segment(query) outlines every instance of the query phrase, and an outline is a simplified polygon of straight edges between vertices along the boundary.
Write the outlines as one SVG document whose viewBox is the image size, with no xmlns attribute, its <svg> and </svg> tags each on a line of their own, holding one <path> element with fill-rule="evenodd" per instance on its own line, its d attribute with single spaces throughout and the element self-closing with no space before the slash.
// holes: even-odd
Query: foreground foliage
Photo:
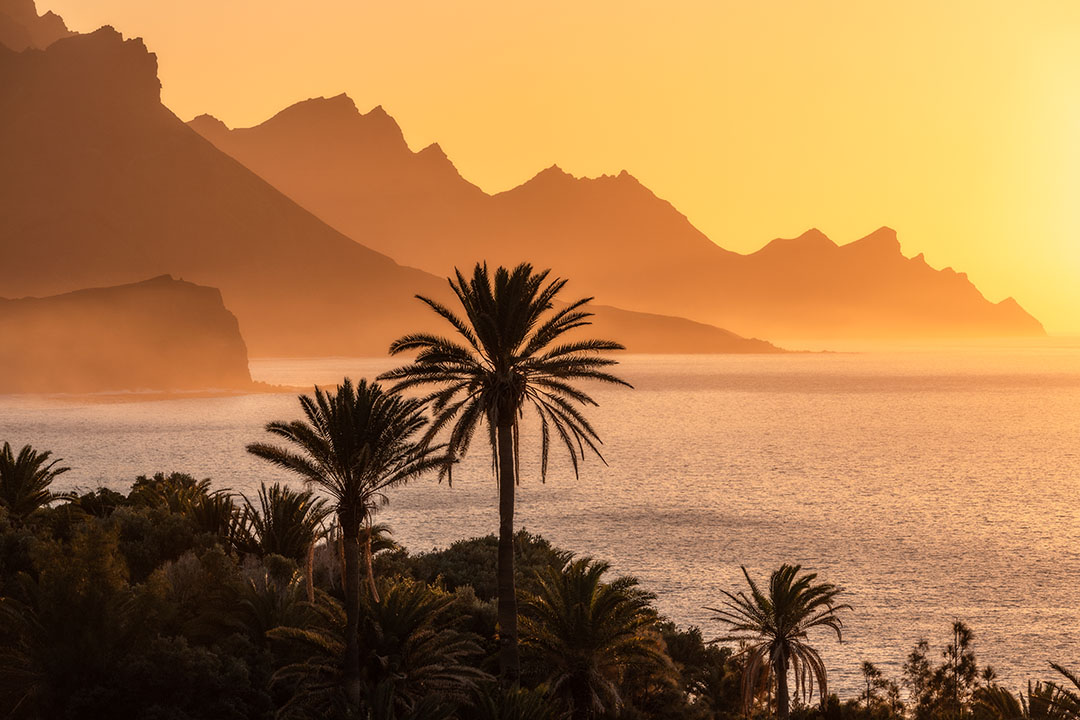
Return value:
<svg viewBox="0 0 1080 720">
<path fill-rule="evenodd" d="M 652 597 L 634 578 L 613 574 L 605 562 L 575 557 L 522 530 L 513 536 L 521 614 L 522 683 L 505 688 L 496 682 L 500 649 L 495 642 L 498 540 L 496 535 L 457 542 L 445 550 L 413 554 L 388 542 L 386 528 L 372 527 L 378 593 L 359 596 L 354 640 L 359 652 L 359 703 L 353 705 L 344 684 L 348 626 L 337 539 L 319 536 L 314 574 L 305 569 L 307 544 L 324 508 L 302 489 L 264 487 L 253 502 L 181 473 L 137 478 L 127 494 L 101 489 L 48 503 L 16 516 L 0 505 L 0 717 L 30 720 L 41 718 L 145 718 L 149 720 L 364 718 L 371 720 L 644 720 L 732 720 L 744 716 L 743 679 L 754 672 L 744 648 L 714 643 L 698 628 L 682 629 L 656 615 Z M 957 622 L 940 648 L 921 641 L 908 656 L 902 677 L 892 680 L 868 662 L 863 668 L 866 691 L 843 702 L 834 694 L 811 706 L 795 695 L 791 715 L 800 720 L 1077 720 L 1080 716 L 1080 680 L 1065 667 L 1055 665 L 1052 677 L 1015 694 L 996 683 L 993 671 L 977 663 L 971 629 Z M 768 690 L 753 697 L 751 715 L 769 716 Z M 795 569 L 789 591 L 821 585 Z"/>
</svg>

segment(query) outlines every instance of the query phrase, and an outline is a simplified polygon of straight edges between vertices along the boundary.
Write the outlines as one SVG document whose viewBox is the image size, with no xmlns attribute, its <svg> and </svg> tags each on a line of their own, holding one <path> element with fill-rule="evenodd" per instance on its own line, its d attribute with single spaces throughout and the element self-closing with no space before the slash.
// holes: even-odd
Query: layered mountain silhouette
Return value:
<svg viewBox="0 0 1080 720">
<path fill-rule="evenodd" d="M 236 314 L 249 348 L 256 355 L 331 355 L 384 354 L 391 340 L 405 332 L 439 327 L 432 313 L 412 297 L 416 293 L 446 297 L 446 280 L 398 264 L 333 229 L 186 126 L 161 104 L 155 57 L 139 40 L 125 40 L 111 27 L 96 32 L 57 39 L 43 51 L 32 47 L 19 53 L 0 47 L 0 248 L 0 296 L 50 295 L 87 287 L 118 285 L 165 273 L 220 289 L 227 307 Z M 642 316 L 603 306 L 597 310 L 595 334 L 609 336 L 608 323 L 630 350 L 641 352 L 776 352 L 772 345 L 678 318 Z M 578 296 L 593 292 L 575 278 L 569 290 Z M 475 187 L 464 192 L 484 197 Z M 377 155 L 378 143 L 367 150 Z"/>
<path fill-rule="evenodd" d="M 401 330 L 428 318 L 412 294 L 441 291 L 444 285 L 428 274 L 404 267 L 332 229 L 191 130 L 160 103 L 156 59 L 139 40 L 125 40 L 110 27 L 92 33 L 59 39 L 44 50 L 0 51 L 0 239 L 0 296 L 47 295 L 86 287 L 123 284 L 165 273 L 221 289 L 226 305 L 237 315 L 251 351 L 260 355 L 312 355 L 382 353 Z"/>
<path fill-rule="evenodd" d="M 219 291 L 164 276 L 147 281 L 116 287 L 83 290 L 45 298 L 0 299 L 0 364 L 0 392 L 69 392 L 78 393 L 125 390 L 251 389 L 247 352 L 236 318 L 225 308 Z"/>
<path fill-rule="evenodd" d="M 555 267 L 609 303 L 630 309 L 689 317 L 746 334 L 777 338 L 891 338 L 1041 335 L 1044 329 L 1012 299 L 991 304 L 962 273 L 931 268 L 922 256 L 905 258 L 894 231 L 884 227 L 858 241 L 840 247 L 815 229 L 797 238 L 775 240 L 754 254 L 744 255 L 724 250 L 695 228 L 686 217 L 626 173 L 579 180 L 554 165 L 513 190 L 490 196 L 463 179 L 437 144 L 412 153 L 397 123 L 380 107 L 362 115 L 350 99 L 343 95 L 298 102 L 257 127 L 231 130 L 211 116 L 198 116 L 189 124 L 211 142 L 339 230 L 406 264 L 433 271 L 483 258 L 501 264 L 526 256 L 539 265 Z"/>
</svg>

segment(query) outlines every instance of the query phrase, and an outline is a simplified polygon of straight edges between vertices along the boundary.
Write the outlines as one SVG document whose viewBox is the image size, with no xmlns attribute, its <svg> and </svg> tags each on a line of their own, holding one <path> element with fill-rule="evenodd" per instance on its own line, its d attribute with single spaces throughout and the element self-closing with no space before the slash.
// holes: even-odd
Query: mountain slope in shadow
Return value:
<svg viewBox="0 0 1080 720">
<path fill-rule="evenodd" d="M 683 316 L 729 328 L 739 333 L 786 338 L 890 338 L 1016 336 L 1044 334 L 1040 324 L 1011 299 L 996 304 L 987 301 L 962 273 L 931 268 L 922 257 L 905 258 L 893 231 L 885 227 L 854 243 L 838 246 L 815 229 L 791 240 L 776 240 L 749 256 L 726 251 L 695 228 L 686 217 L 627 173 L 590 179 L 577 179 L 553 165 L 517 188 L 491 196 L 463 179 L 437 144 L 412 153 L 396 123 L 380 107 L 362 115 L 346 95 L 298 102 L 257 127 L 231 130 L 211 116 L 199 116 L 189 123 L 199 133 L 343 233 L 363 241 L 407 264 L 435 271 L 482 257 L 502 264 L 524 256 L 575 279 L 609 303 L 629 309 Z"/>
</svg>

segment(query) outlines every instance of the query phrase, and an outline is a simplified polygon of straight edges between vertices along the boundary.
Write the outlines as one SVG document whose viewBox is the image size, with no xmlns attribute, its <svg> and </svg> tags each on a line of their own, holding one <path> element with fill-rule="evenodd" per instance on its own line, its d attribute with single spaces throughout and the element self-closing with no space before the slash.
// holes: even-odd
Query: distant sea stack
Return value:
<svg viewBox="0 0 1080 720">
<path fill-rule="evenodd" d="M 252 390 L 246 347 L 236 318 L 225 308 L 219 290 L 161 276 L 147 281 L 114 287 L 87 289 L 44 298 L 0 299 L 0 393 L 81 393 L 148 390 L 171 391 L 219 389 Z"/>
</svg>

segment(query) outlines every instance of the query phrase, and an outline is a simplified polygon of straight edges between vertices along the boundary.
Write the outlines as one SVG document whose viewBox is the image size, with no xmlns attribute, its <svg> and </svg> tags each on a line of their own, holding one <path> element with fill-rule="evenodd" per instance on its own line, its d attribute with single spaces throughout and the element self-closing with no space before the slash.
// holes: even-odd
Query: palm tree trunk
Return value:
<svg viewBox="0 0 1080 720">
<path fill-rule="evenodd" d="M 779 720 L 787 720 L 789 716 L 789 694 L 787 672 L 787 659 L 785 654 L 781 650 L 776 660 L 774 671 L 776 677 L 777 695 L 777 713 Z"/>
<path fill-rule="evenodd" d="M 353 710 L 359 710 L 361 695 L 359 632 L 360 560 L 359 523 L 356 518 L 341 517 L 343 537 L 344 571 L 343 583 L 344 587 L 346 623 L 345 636 L 345 656 L 343 660 L 344 689 L 347 701 Z"/>
<path fill-rule="evenodd" d="M 314 603 L 314 586 L 313 582 L 315 541 L 313 540 L 308 547 L 305 563 L 305 581 L 307 593 L 307 599 L 309 603 Z"/>
<path fill-rule="evenodd" d="M 509 686 L 517 683 L 520 673 L 518 647 L 517 614 L 514 562 L 514 545 L 515 463 L 513 440 L 513 413 L 507 413 L 510 419 L 500 422 L 497 429 L 499 496 L 499 537 L 497 571 L 497 632 L 500 649 L 500 677 L 504 685 Z"/>
<path fill-rule="evenodd" d="M 369 586 L 372 597 L 376 603 L 380 602 L 380 599 L 375 582 L 373 569 L 372 548 L 372 530 L 369 525 L 366 541 L 364 545 L 366 569 Z"/>
</svg>

